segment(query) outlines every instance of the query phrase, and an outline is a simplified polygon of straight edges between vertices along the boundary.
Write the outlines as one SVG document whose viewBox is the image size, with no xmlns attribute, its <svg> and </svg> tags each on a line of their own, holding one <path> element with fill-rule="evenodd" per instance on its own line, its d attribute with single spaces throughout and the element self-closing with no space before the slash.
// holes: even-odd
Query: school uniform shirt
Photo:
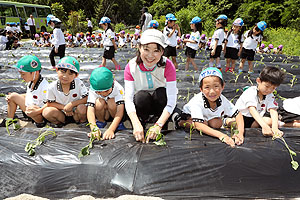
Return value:
<svg viewBox="0 0 300 200">
<path fill-rule="evenodd" d="M 40 40 L 35 40 L 35 45 L 37 45 L 37 46 L 42 44 L 44 43 Z"/>
<path fill-rule="evenodd" d="M 271 49 L 270 49 L 267 47 L 262 50 L 266 53 L 271 53 Z"/>
<path fill-rule="evenodd" d="M 96 41 L 95 43 L 97 47 L 100 47 L 101 45 L 101 41 Z"/>
<path fill-rule="evenodd" d="M 30 82 L 27 88 L 25 100 L 25 106 L 31 106 L 35 105 L 41 107 L 43 107 L 46 102 L 47 96 L 47 91 L 49 84 L 47 80 L 40 75 L 38 80 L 32 89 L 32 86 L 33 82 Z"/>
<path fill-rule="evenodd" d="M 112 91 L 109 95 L 105 97 L 97 94 L 95 91 L 90 89 L 89 91 L 87 103 L 88 106 L 95 107 L 96 101 L 99 98 L 104 99 L 106 102 L 109 98 L 110 99 L 114 98 L 114 100 L 117 105 L 122 104 L 124 104 L 124 88 L 116 81 L 114 81 L 114 83 Z"/>
<path fill-rule="evenodd" d="M 232 31 L 226 38 L 225 40 L 227 40 L 227 44 L 226 47 L 229 47 L 239 49 L 240 47 L 241 46 L 238 38 L 239 36 L 238 34 L 234 34 Z M 241 38 L 241 44 L 244 40 L 243 35 Z"/>
<path fill-rule="evenodd" d="M 200 38 L 200 43 L 206 44 L 207 40 L 207 37 L 206 37 L 203 39 Z"/>
<path fill-rule="evenodd" d="M 133 41 L 131 41 L 133 46 L 137 46 L 140 42 L 140 39 L 137 39 L 137 41 L 134 37 L 132 40 Z"/>
<path fill-rule="evenodd" d="M 253 35 L 248 37 L 248 34 L 250 30 L 248 30 L 244 35 L 245 40 L 244 40 L 243 44 L 243 48 L 255 51 L 258 44 L 258 43 L 262 41 L 262 37 L 261 35 L 257 36 L 255 36 Z"/>
<path fill-rule="evenodd" d="M 21 26 L 17 26 L 17 30 L 16 28 L 17 33 L 22 33 L 22 31 L 20 27 Z"/>
<path fill-rule="evenodd" d="M 12 27 L 8 26 L 6 26 L 5 29 L 7 32 L 10 31 L 12 31 Z"/>
<path fill-rule="evenodd" d="M 11 26 L 11 31 L 15 33 L 17 32 L 17 27 L 13 26 L 12 28 Z"/>
<path fill-rule="evenodd" d="M 163 33 L 166 37 L 165 38 L 165 44 L 172 47 L 176 47 L 177 43 L 177 40 L 178 30 L 175 30 L 171 37 L 169 37 L 170 34 L 173 30 L 174 29 L 167 26 L 165 27 L 164 28 Z"/>
<path fill-rule="evenodd" d="M 0 51 L 5 49 L 6 48 L 6 44 L 8 41 L 7 37 L 1 35 L 0 38 Z"/>
<path fill-rule="evenodd" d="M 86 44 L 86 46 L 90 45 L 94 45 L 94 43 L 91 39 L 91 41 L 87 41 Z"/>
<path fill-rule="evenodd" d="M 136 61 L 136 57 L 129 61 L 125 68 L 124 72 L 125 88 L 125 107 L 128 114 L 136 111 L 134 106 L 133 100 L 135 93 L 141 90 L 149 91 L 153 91 L 160 87 L 165 87 L 167 95 L 167 104 L 165 108 L 171 115 L 175 107 L 177 99 L 176 73 L 176 69 L 171 61 L 164 56 L 163 59 L 165 63 L 165 67 L 159 67 L 155 66 L 151 68 L 145 67 L 143 64 L 137 65 Z"/>
<path fill-rule="evenodd" d="M 223 42 L 225 37 L 225 33 L 223 28 L 218 28 L 214 33 L 212 37 L 211 44 L 211 48 L 215 48 L 214 47 L 216 40 L 217 38 L 218 40 L 217 46 L 223 45 L 222 44 Z"/>
<path fill-rule="evenodd" d="M 61 29 L 59 28 L 54 28 L 53 33 L 52 37 L 53 35 L 53 37 L 51 41 L 52 43 L 55 47 L 56 48 L 57 48 L 61 45 L 65 45 L 65 40 L 64 35 Z"/>
<path fill-rule="evenodd" d="M 249 107 L 252 106 L 256 107 L 256 109 L 261 116 L 262 116 L 266 113 L 265 112 L 270 110 L 271 108 L 276 109 L 278 108 L 278 104 L 275 99 L 274 95 L 272 93 L 268 95 L 265 96 L 264 95 L 262 100 L 259 100 L 257 86 L 251 86 L 243 92 L 244 93 L 240 96 L 235 105 L 242 114 L 244 116 L 248 117 L 252 117 L 252 116 L 249 111 Z"/>
<path fill-rule="evenodd" d="M 126 37 L 123 38 L 119 36 L 119 40 L 118 40 L 120 45 L 125 45 L 126 41 Z"/>
<path fill-rule="evenodd" d="M 296 98 L 287 99 L 283 101 L 283 106 L 284 110 L 289 111 L 287 112 L 293 113 L 299 115 L 300 115 L 300 97 L 294 97 Z"/>
<path fill-rule="evenodd" d="M 30 31 L 30 27 L 27 25 L 24 26 L 24 27 L 26 31 Z"/>
<path fill-rule="evenodd" d="M 44 39 L 43 38 L 43 43 L 46 44 L 50 44 L 50 39 L 48 37 L 48 40 Z"/>
<path fill-rule="evenodd" d="M 81 38 L 78 42 L 77 38 L 74 42 L 74 45 L 78 47 L 79 46 L 83 44 L 83 40 Z"/>
<path fill-rule="evenodd" d="M 196 32 L 192 32 L 190 35 L 189 41 L 190 40 L 192 40 L 196 42 L 197 43 L 192 43 L 188 42 L 187 41 L 186 46 L 191 48 L 195 50 L 198 50 L 199 48 L 199 44 L 201 36 L 200 37 L 200 32 L 198 31 Z"/>
<path fill-rule="evenodd" d="M 106 47 L 113 46 L 112 40 L 115 38 L 115 33 L 110 29 L 108 29 L 104 32 L 103 37 L 103 45 Z"/>
<path fill-rule="evenodd" d="M 69 103 L 83 98 L 87 96 L 88 96 L 88 91 L 86 87 L 81 80 L 77 77 L 71 82 L 70 86 L 70 90 L 68 94 L 66 94 L 63 92 L 61 84 L 59 80 L 56 81 L 51 83 L 48 88 L 47 95 L 47 102 L 55 102 L 59 103 L 63 105 L 67 105 Z"/>
<path fill-rule="evenodd" d="M 214 118 L 220 118 L 225 116 L 234 117 L 239 113 L 237 108 L 225 97 L 221 94 L 221 95 L 216 101 L 217 107 L 214 109 L 211 108 L 207 98 L 206 98 L 202 92 L 200 92 L 191 99 L 183 108 L 183 112 L 187 114 L 190 114 L 193 121 L 203 123 L 204 121 L 208 121 Z"/>
</svg>

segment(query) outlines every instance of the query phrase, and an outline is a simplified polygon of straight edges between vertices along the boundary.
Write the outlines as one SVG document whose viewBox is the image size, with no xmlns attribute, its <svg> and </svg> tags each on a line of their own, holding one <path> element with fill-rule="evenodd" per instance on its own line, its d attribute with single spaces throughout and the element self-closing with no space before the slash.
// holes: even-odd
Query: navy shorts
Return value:
<svg viewBox="0 0 300 200">
<path fill-rule="evenodd" d="M 226 47 L 226 52 L 224 56 L 224 57 L 229 59 L 236 60 L 239 58 L 238 55 L 239 49 L 230 47 Z"/>
<path fill-rule="evenodd" d="M 110 59 L 114 58 L 115 50 L 114 46 L 107 46 L 105 47 L 104 48 L 104 52 L 103 57 L 107 59 Z"/>
<path fill-rule="evenodd" d="M 197 51 L 189 47 L 186 47 L 185 55 L 190 58 L 195 58 L 196 52 Z"/>
<path fill-rule="evenodd" d="M 210 52 L 210 58 L 216 58 L 220 57 L 222 49 L 222 45 L 218 45 L 216 48 L 215 55 L 212 56 L 211 53 L 212 49 Z"/>
<path fill-rule="evenodd" d="M 254 60 L 255 52 L 254 50 L 242 48 L 241 57 L 243 59 L 247 59 L 248 61 L 252 61 Z"/>
<path fill-rule="evenodd" d="M 177 54 L 176 51 L 176 47 L 168 46 L 167 46 L 164 51 L 164 56 L 168 57 L 173 56 L 175 56 L 176 58 Z"/>
</svg>

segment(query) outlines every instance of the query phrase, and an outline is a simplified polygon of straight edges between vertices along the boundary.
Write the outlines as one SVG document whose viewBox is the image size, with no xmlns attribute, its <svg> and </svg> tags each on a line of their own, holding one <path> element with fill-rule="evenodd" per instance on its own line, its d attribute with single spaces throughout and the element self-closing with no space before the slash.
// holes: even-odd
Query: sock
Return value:
<svg viewBox="0 0 300 200">
<path fill-rule="evenodd" d="M 217 66 L 217 68 L 221 69 L 219 68 L 221 68 L 221 64 L 219 63 Z"/>
<path fill-rule="evenodd" d="M 209 62 L 209 67 L 213 67 L 214 62 L 213 64 L 213 62 Z"/>
</svg>

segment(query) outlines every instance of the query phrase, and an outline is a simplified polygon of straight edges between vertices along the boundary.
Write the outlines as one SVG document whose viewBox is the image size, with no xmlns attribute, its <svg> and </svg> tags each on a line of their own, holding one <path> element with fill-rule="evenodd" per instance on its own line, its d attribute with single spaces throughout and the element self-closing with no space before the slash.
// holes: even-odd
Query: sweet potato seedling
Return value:
<svg viewBox="0 0 300 200">
<path fill-rule="evenodd" d="M 54 137 L 56 137 L 56 134 L 53 128 L 48 126 L 45 126 L 40 130 L 38 138 L 36 139 L 32 142 L 28 142 L 26 146 L 25 145 L 25 150 L 28 154 L 30 156 L 34 156 L 35 154 L 35 148 L 40 145 L 44 143 L 46 138 L 46 136 L 51 135 Z"/>
<path fill-rule="evenodd" d="M 90 149 L 94 148 L 93 147 L 93 144 L 94 140 L 102 140 L 101 136 L 101 132 L 99 128 L 98 127 L 94 127 L 92 130 L 92 131 L 88 145 L 87 145 L 81 149 L 80 153 L 78 154 L 78 158 L 80 158 L 86 156 L 90 154 Z M 89 123 L 85 126 L 89 126 L 91 124 Z"/>
<path fill-rule="evenodd" d="M 22 128 L 21 127 L 19 123 L 18 124 L 18 119 L 9 119 L 11 120 L 7 120 L 5 124 L 7 133 L 10 135 L 11 135 L 9 128 L 10 125 L 12 125 L 14 130 L 18 130 Z"/>
<path fill-rule="evenodd" d="M 298 162 L 293 159 L 293 156 L 296 156 L 296 153 L 290 149 L 284 138 L 283 138 L 281 134 L 277 133 L 274 133 L 274 135 L 272 139 L 273 140 L 279 139 L 282 140 L 285 146 L 288 150 L 291 158 L 291 164 L 293 169 L 296 170 L 297 170 L 299 166 Z"/>
<path fill-rule="evenodd" d="M 156 139 L 153 143 L 157 145 L 158 146 L 165 146 L 166 144 L 165 140 L 165 136 L 159 131 L 156 131 Z M 149 136 L 150 132 L 150 131 L 153 126 L 149 128 L 146 134 L 146 140 L 148 136 Z"/>
</svg>

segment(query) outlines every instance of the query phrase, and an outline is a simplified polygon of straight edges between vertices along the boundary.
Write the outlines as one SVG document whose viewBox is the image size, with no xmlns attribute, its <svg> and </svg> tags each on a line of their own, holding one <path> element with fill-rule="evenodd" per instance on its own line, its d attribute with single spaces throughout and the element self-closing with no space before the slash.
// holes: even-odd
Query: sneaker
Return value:
<svg viewBox="0 0 300 200">
<path fill-rule="evenodd" d="M 227 72 L 231 69 L 228 67 L 227 67 L 225 68 L 225 72 Z"/>
<path fill-rule="evenodd" d="M 96 121 L 96 124 L 98 128 L 104 128 L 107 124 L 107 122 L 104 122 Z"/>
<path fill-rule="evenodd" d="M 254 71 L 248 71 L 248 74 L 250 74 L 254 73 Z"/>
<path fill-rule="evenodd" d="M 241 70 L 240 68 L 238 71 L 239 74 L 243 72 L 242 68 Z"/>
<path fill-rule="evenodd" d="M 179 122 L 181 119 L 181 115 L 182 111 L 178 108 L 176 106 L 171 117 L 171 119 L 175 125 L 175 129 L 180 129 Z"/>
<path fill-rule="evenodd" d="M 234 72 L 234 68 L 232 66 L 230 69 L 231 74 L 232 73 Z"/>
<path fill-rule="evenodd" d="M 65 125 L 62 123 L 57 124 L 51 123 L 50 123 L 50 127 L 55 128 L 61 128 Z"/>
<path fill-rule="evenodd" d="M 121 70 L 121 69 L 120 65 L 116 65 L 115 68 L 117 70 Z"/>
<path fill-rule="evenodd" d="M 127 130 L 127 128 L 125 127 L 123 122 L 120 122 L 116 130 L 116 131 Z"/>
<path fill-rule="evenodd" d="M 97 67 L 101 68 L 99 67 L 105 67 L 101 64 Z"/>
</svg>

